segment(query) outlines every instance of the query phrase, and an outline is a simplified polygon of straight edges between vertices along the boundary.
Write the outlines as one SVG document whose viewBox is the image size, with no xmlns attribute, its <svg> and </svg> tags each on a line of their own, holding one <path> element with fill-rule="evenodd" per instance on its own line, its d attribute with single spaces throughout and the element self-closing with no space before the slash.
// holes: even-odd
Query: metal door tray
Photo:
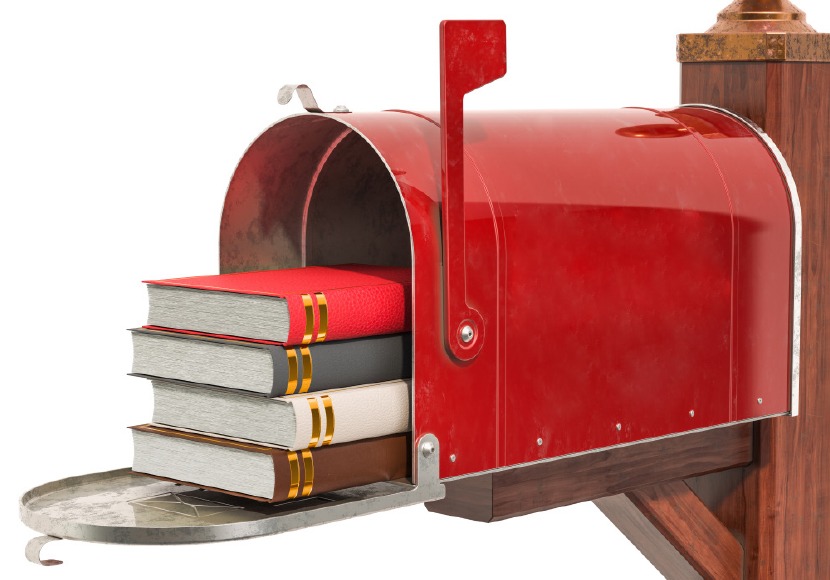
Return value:
<svg viewBox="0 0 830 580">
<path fill-rule="evenodd" d="M 67 478 L 42 485 L 25 493 L 20 500 L 20 517 L 25 524 L 46 536 L 33 539 L 26 548 L 27 559 L 46 565 L 61 563 L 55 560 L 41 561 L 39 555 L 42 545 L 54 539 L 64 539 L 123 544 L 183 544 L 233 540 L 275 534 L 366 514 L 444 498 L 444 487 L 438 480 L 438 441 L 428 434 L 419 443 L 413 481 L 399 480 L 371 484 L 342 490 L 304 499 L 274 504 L 264 503 L 133 474 L 128 468 Z"/>
</svg>

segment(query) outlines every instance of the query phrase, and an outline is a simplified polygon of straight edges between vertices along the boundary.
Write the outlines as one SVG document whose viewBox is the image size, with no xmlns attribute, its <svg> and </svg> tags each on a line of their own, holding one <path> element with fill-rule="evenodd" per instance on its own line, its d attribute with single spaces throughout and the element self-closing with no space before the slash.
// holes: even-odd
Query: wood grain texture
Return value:
<svg viewBox="0 0 830 580">
<path fill-rule="evenodd" d="M 712 104 L 738 112 L 762 127 L 766 113 L 765 63 L 695 63 L 682 65 L 681 74 L 681 103 Z"/>
<path fill-rule="evenodd" d="M 479 476 L 467 478 L 445 483 L 446 494 L 444 499 L 424 504 L 428 511 L 445 515 L 453 516 L 476 521 L 489 522 L 493 520 L 492 503 L 492 473 Z"/>
<path fill-rule="evenodd" d="M 743 549 L 740 543 L 683 481 L 675 481 L 642 488 L 626 494 L 633 504 L 691 565 L 703 578 L 719 580 L 737 580 L 743 577 Z"/>
<path fill-rule="evenodd" d="M 579 456 L 493 474 L 493 519 L 498 520 L 603 497 L 633 490 L 646 485 L 718 471 L 749 463 L 752 459 L 752 437 L 750 425 L 738 425 L 730 427 L 711 430 Z"/>
<path fill-rule="evenodd" d="M 830 63 L 770 63 L 767 69 L 768 108 L 765 129 L 778 145 L 791 167 L 801 198 L 804 233 L 803 256 L 801 375 L 801 417 L 771 421 L 762 427 L 760 443 L 759 506 L 764 511 L 756 512 L 760 538 L 774 536 L 774 542 L 762 542 L 756 559 L 751 562 L 750 569 L 761 577 L 790 578 L 830 578 L 830 409 L 830 285 L 830 118 Z M 772 510 L 776 517 L 767 517 Z"/>
<path fill-rule="evenodd" d="M 830 326 L 830 126 L 830 63 L 722 63 L 682 65 L 682 102 L 705 102 L 729 108 L 754 120 L 772 137 L 789 163 L 798 188 L 803 218 L 803 254 L 800 417 L 768 420 L 759 425 L 757 461 L 743 473 L 742 490 L 737 490 L 734 474 L 712 475 L 691 484 L 706 491 L 707 503 L 719 506 L 719 515 L 734 524 L 735 515 L 744 510 L 743 532 L 745 536 L 747 578 L 830 578 L 830 386 L 830 344 L 827 337 Z"/>
<path fill-rule="evenodd" d="M 655 567 L 664 576 L 673 580 L 701 580 L 701 576 L 683 556 L 650 521 L 632 501 L 626 493 L 595 500 L 594 504 L 634 545 Z"/>
<path fill-rule="evenodd" d="M 743 543 L 746 513 L 746 505 L 744 485 L 745 467 L 722 471 L 717 479 L 708 475 L 687 479 L 686 483 L 708 508 L 730 531 L 737 538 Z"/>
<path fill-rule="evenodd" d="M 626 492 L 642 486 L 704 474 L 748 464 L 752 459 L 752 426 L 744 424 L 706 431 L 561 459 L 446 483 L 447 499 L 427 505 L 430 511 L 482 521 L 500 520 Z"/>
</svg>

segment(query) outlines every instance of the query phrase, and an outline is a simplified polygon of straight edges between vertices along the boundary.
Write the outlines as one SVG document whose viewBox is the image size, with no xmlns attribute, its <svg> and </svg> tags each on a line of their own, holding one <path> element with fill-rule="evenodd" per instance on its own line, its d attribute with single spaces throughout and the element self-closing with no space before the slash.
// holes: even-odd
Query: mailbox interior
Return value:
<svg viewBox="0 0 830 580">
<path fill-rule="evenodd" d="M 351 263 L 397 266 L 411 266 L 411 243 L 406 215 L 399 191 L 389 169 L 371 145 L 359 134 L 344 124 L 323 116 L 305 115 L 286 119 L 275 125 L 260 137 L 242 160 L 231 183 L 223 217 L 220 259 L 222 272 L 243 271 L 264 268 L 284 268 Z M 231 251 L 227 233 L 235 220 L 251 220 L 243 229 L 250 243 L 239 243 L 238 235 Z"/>
</svg>

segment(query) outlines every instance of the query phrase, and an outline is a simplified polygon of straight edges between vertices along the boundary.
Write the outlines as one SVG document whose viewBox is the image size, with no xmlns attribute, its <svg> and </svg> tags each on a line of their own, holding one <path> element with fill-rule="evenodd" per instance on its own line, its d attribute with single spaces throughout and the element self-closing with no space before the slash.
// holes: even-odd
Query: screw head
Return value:
<svg viewBox="0 0 830 580">
<path fill-rule="evenodd" d="M 424 457 L 428 457 L 435 452 L 435 447 L 432 442 L 426 441 L 428 442 L 423 443 L 421 447 L 421 452 Z"/>
<path fill-rule="evenodd" d="M 690 417 L 694 417 L 695 415 L 695 411 L 690 409 L 689 414 Z"/>
<path fill-rule="evenodd" d="M 461 329 L 460 334 L 461 340 L 465 343 L 469 343 L 473 340 L 474 336 L 474 329 L 469 325 L 464 325 Z"/>
<path fill-rule="evenodd" d="M 455 454 L 451 454 L 449 457 L 450 461 L 454 463 L 456 460 L 456 456 Z"/>
<path fill-rule="evenodd" d="M 758 405 L 763 403 L 763 399 L 759 397 L 757 400 Z"/>
<path fill-rule="evenodd" d="M 333 112 L 338 113 L 348 113 L 350 112 L 349 108 L 343 105 L 337 105 L 333 110 Z"/>
<path fill-rule="evenodd" d="M 536 442 L 538 446 L 541 446 L 543 444 L 543 440 L 540 436 L 540 438 L 537 438 Z"/>
<path fill-rule="evenodd" d="M 621 431 L 622 427 L 621 423 L 617 423 L 616 425 L 616 429 L 617 431 Z"/>
</svg>

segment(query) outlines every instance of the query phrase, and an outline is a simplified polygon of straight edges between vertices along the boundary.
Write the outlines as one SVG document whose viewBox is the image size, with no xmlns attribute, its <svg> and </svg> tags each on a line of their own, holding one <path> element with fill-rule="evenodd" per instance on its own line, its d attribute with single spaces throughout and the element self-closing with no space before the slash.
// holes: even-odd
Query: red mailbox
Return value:
<svg viewBox="0 0 830 580">
<path fill-rule="evenodd" d="M 632 108 L 617 110 L 463 112 L 463 95 L 505 74 L 504 22 L 447 22 L 442 25 L 440 114 L 395 110 L 376 113 L 322 112 L 305 85 L 284 87 L 279 100 L 286 103 L 296 91 L 308 112 L 283 119 L 264 132 L 243 155 L 227 193 L 221 225 L 220 258 L 222 272 L 349 263 L 411 265 L 413 280 L 413 480 L 373 484 L 265 512 L 221 503 L 222 509 L 234 509 L 232 521 L 194 523 L 189 513 L 175 518 L 166 511 L 133 512 L 147 479 L 122 470 L 52 482 L 29 491 L 20 501 L 23 521 L 47 535 L 30 542 L 28 557 L 38 562 L 40 547 L 54 537 L 127 543 L 181 543 L 215 541 L 270 534 L 444 497 L 442 481 L 775 416 L 798 413 L 801 258 L 801 211 L 792 177 L 778 149 L 757 126 L 731 112 L 702 104 L 666 110 Z M 154 484 L 153 494 L 182 495 L 171 483 Z"/>
<path fill-rule="evenodd" d="M 685 106 L 671 110 L 640 108 L 604 111 L 511 111 L 462 113 L 463 94 L 504 74 L 504 23 L 455 21 L 442 27 L 442 107 L 440 115 L 396 110 L 377 113 L 323 113 L 307 99 L 308 113 L 281 120 L 257 139 L 243 157 L 229 186 L 221 227 L 221 267 L 224 272 L 355 262 L 412 266 L 414 290 L 414 439 L 431 432 L 441 443 L 440 475 L 449 478 L 793 412 L 798 393 L 800 209 L 788 168 L 772 142 L 752 123 L 712 106 Z"/>
</svg>

